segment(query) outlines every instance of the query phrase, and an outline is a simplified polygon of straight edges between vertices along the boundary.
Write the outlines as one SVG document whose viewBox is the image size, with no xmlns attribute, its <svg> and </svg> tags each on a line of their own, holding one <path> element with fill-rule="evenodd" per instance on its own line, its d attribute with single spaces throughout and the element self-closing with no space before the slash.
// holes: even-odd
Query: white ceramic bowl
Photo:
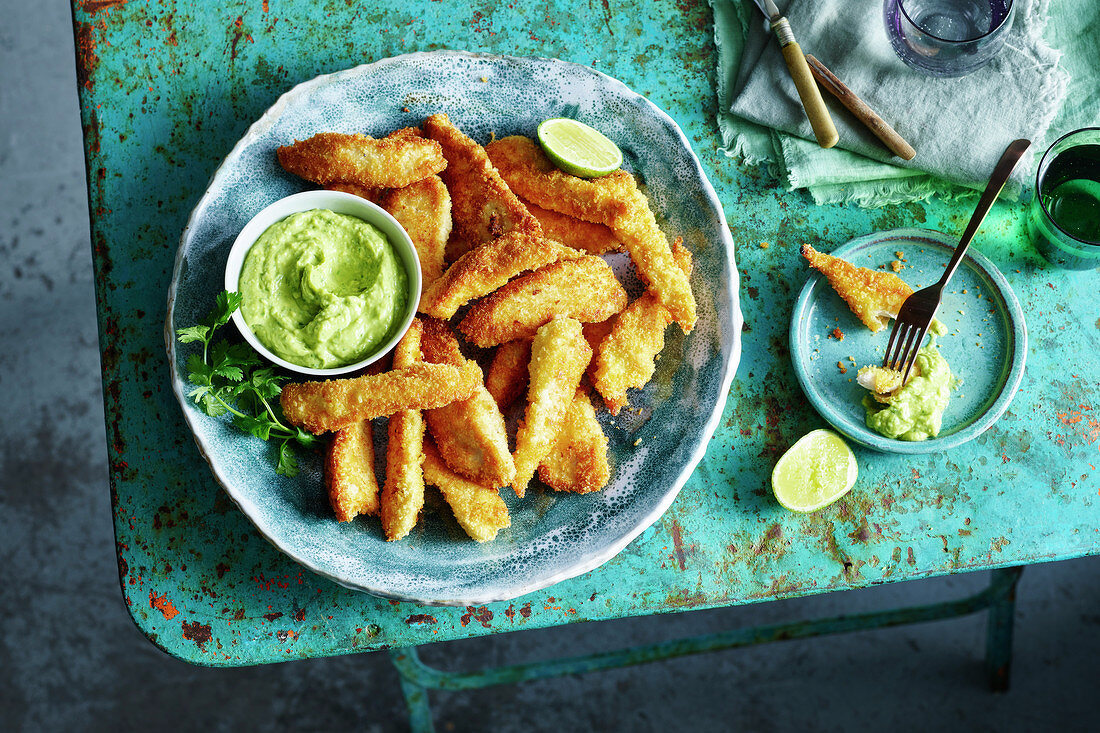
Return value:
<svg viewBox="0 0 1100 733">
<path fill-rule="evenodd" d="M 238 292 L 240 274 L 246 255 L 260 235 L 272 225 L 293 214 L 318 209 L 325 209 L 359 218 L 377 227 L 390 242 L 406 270 L 409 289 L 407 304 L 399 327 L 391 338 L 363 360 L 343 366 L 328 368 L 312 368 L 292 363 L 274 354 L 259 340 L 245 321 L 239 308 L 233 315 L 232 319 L 248 343 L 264 358 L 290 371 L 311 376 L 334 376 L 356 371 L 366 367 L 392 350 L 408 329 L 416 313 L 422 286 L 422 276 L 415 248 L 407 232 L 388 212 L 371 202 L 349 193 L 323 190 L 311 190 L 287 196 L 267 206 L 252 218 L 237 237 L 230 251 L 225 271 L 225 289 L 231 292 Z"/>
</svg>

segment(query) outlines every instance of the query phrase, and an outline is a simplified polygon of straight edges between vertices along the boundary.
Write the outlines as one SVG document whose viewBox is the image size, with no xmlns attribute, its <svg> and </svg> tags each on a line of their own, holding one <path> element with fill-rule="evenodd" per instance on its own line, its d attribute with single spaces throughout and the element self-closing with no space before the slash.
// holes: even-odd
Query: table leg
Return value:
<svg viewBox="0 0 1100 733">
<path fill-rule="evenodd" d="M 1016 586 L 1024 568 L 1012 567 L 993 571 L 990 584 L 976 595 L 957 600 L 891 610 L 739 629 L 582 656 L 491 668 L 469 672 L 452 672 L 435 669 L 421 662 L 415 647 L 391 650 L 390 658 L 398 674 L 409 712 L 411 731 L 430 732 L 433 728 L 428 689 L 467 690 L 623 667 L 660 660 L 763 643 L 898 626 L 962 616 L 985 610 L 989 612 L 987 633 L 986 666 L 994 691 L 1007 689 L 1011 649 Z"/>
<path fill-rule="evenodd" d="M 427 689 L 417 684 L 402 671 L 409 664 L 420 665 L 415 646 L 409 648 L 390 650 L 391 661 L 398 672 L 401 689 L 406 703 L 412 733 L 433 733 L 434 727 Z"/>
<path fill-rule="evenodd" d="M 1017 584 L 1024 567 L 1010 567 L 992 571 L 991 587 L 998 587 L 999 592 L 989 606 L 987 625 L 986 656 L 985 664 L 991 690 L 1001 692 L 1005 691 L 1009 688 L 1012 650 L 1015 604 Z"/>
</svg>

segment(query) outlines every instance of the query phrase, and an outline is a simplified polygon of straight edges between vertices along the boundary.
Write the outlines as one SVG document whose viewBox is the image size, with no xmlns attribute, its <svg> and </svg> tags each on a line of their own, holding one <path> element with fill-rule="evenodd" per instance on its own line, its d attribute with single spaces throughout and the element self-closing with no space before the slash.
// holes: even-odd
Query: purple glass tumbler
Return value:
<svg viewBox="0 0 1100 733">
<path fill-rule="evenodd" d="M 957 77 L 970 74 L 990 61 L 1001 50 L 1011 25 L 1014 7 L 1012 0 L 885 0 L 884 13 L 887 35 L 897 55 L 910 67 L 927 74 L 940 77 Z"/>
</svg>

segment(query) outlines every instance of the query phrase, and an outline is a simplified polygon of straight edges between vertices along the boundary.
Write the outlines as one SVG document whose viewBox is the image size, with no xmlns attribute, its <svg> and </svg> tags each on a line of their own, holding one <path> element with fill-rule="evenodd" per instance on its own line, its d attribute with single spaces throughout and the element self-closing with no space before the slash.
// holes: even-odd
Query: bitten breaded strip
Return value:
<svg viewBox="0 0 1100 733">
<path fill-rule="evenodd" d="M 366 375 L 357 378 L 287 384 L 283 389 L 280 400 L 284 414 L 291 424 L 303 427 L 316 434 L 339 429 L 360 421 L 393 414 L 403 409 L 430 409 L 469 397 L 481 382 L 481 373 L 475 364 L 469 363 L 460 368 L 439 364 L 416 364 L 374 376 Z"/>
<path fill-rule="evenodd" d="M 446 320 L 452 317 L 460 307 L 471 300 L 490 294 L 505 284 L 513 277 L 527 270 L 534 270 L 559 259 L 581 257 L 583 253 L 539 236 L 530 236 L 513 232 L 476 248 L 459 258 L 422 296 L 419 309 L 428 315 Z"/>
<path fill-rule="evenodd" d="M 377 204 L 380 200 L 383 194 L 385 189 L 375 188 L 368 188 L 354 183 L 342 182 L 330 182 L 323 187 L 328 190 L 338 191 L 352 194 L 360 197 Z"/>
<path fill-rule="evenodd" d="M 524 419 L 520 424 L 517 434 L 515 452 L 516 476 L 513 486 L 518 496 L 523 498 L 527 486 L 538 465 L 551 450 L 581 378 L 592 356 L 592 351 L 584 337 L 580 322 L 571 318 L 559 318 L 541 327 L 533 340 L 527 405 Z"/>
<path fill-rule="evenodd" d="M 576 259 L 559 261 L 511 281 L 491 295 L 475 304 L 458 326 L 470 342 L 483 348 L 518 339 L 532 338 L 539 327 L 560 316 L 568 316 L 582 322 L 597 322 L 605 320 L 623 309 L 627 303 L 627 295 L 608 264 L 601 258 L 589 255 Z"/>
<path fill-rule="evenodd" d="M 538 473 L 541 480 L 555 490 L 579 493 L 588 493 L 602 489 L 610 478 L 610 469 L 607 458 L 608 442 L 585 389 L 579 388 L 567 412 L 559 434 L 551 451 L 540 463 Z"/>
<path fill-rule="evenodd" d="M 485 386 L 503 412 L 525 391 L 528 381 L 531 350 L 531 339 L 522 339 L 501 344 L 496 350 L 486 375 Z"/>
<path fill-rule="evenodd" d="M 383 194 L 379 204 L 399 222 L 409 235 L 416 249 L 422 272 L 423 285 L 425 289 L 441 276 L 445 249 L 452 225 L 450 196 L 441 178 L 436 175 L 431 175 L 406 187 L 388 190 Z"/>
<path fill-rule="evenodd" d="M 893 273 L 861 268 L 834 256 L 818 252 L 810 245 L 804 244 L 799 251 L 812 267 L 825 275 L 831 285 L 849 307 L 872 332 L 877 332 L 887 325 L 890 319 L 895 317 L 907 297 L 913 293 L 913 289 Z"/>
<path fill-rule="evenodd" d="M 424 502 L 424 483 L 422 466 L 425 423 L 420 410 L 410 409 L 398 411 L 389 418 L 385 481 L 381 496 L 381 518 L 383 530 L 387 540 L 394 541 L 406 536 L 415 525 Z M 419 319 L 414 319 L 409 329 L 394 350 L 394 367 L 401 369 L 421 361 L 420 345 L 423 325 Z"/>
<path fill-rule="evenodd" d="M 493 488 L 508 485 L 516 473 L 509 447 L 504 418 L 492 396 L 480 380 L 470 397 L 424 413 L 428 427 L 444 460 L 453 471 L 473 481 Z M 457 366 L 468 364 L 477 365 L 464 359 L 449 323 L 429 318 L 425 324 L 422 347 L 425 360 Z"/>
<path fill-rule="evenodd" d="M 543 208 L 562 213 L 580 220 L 607 225 L 627 212 L 631 191 L 636 189 L 629 173 L 621 170 L 600 178 L 584 179 L 563 172 L 553 164 L 534 140 L 521 136 L 510 136 L 489 143 L 485 149 L 490 159 L 512 191 L 523 199 Z"/>
<path fill-rule="evenodd" d="M 379 511 L 378 485 L 374 470 L 374 447 L 370 421 L 360 421 L 338 431 L 327 446 L 323 474 L 330 502 L 339 522 L 349 522 L 358 515 L 375 515 Z"/>
<path fill-rule="evenodd" d="M 445 114 L 435 114 L 424 121 L 424 134 L 441 145 L 447 165 L 442 177 L 450 192 L 453 204 L 454 237 L 460 244 L 454 254 L 460 254 L 469 249 L 513 231 L 534 236 L 542 235 L 540 225 L 508 188 L 490 161 L 483 148 L 453 125 Z"/>
<path fill-rule="evenodd" d="M 627 402 L 627 388 L 642 388 L 651 378 L 655 369 L 655 359 L 664 347 L 664 333 L 667 326 L 673 322 L 672 316 L 651 291 L 647 292 L 626 307 L 611 323 L 610 333 L 602 339 L 596 351 L 591 372 L 592 381 L 611 413 L 615 416 Z M 677 264 L 686 275 L 691 273 L 691 254 L 678 240 L 672 245 Z"/>
<path fill-rule="evenodd" d="M 423 470 L 426 482 L 437 487 L 451 508 L 458 523 L 469 536 L 479 542 L 485 542 L 494 539 L 500 529 L 511 526 L 507 506 L 496 491 L 468 480 L 451 471 L 441 458 L 430 441 L 425 441 Z"/>
<path fill-rule="evenodd" d="M 413 134 L 416 128 L 406 128 L 381 139 L 376 139 L 365 135 L 325 132 L 277 149 L 278 160 L 284 169 L 307 180 L 323 185 L 338 182 L 352 183 L 367 188 L 400 188 L 443 170 L 447 164 L 439 143 Z"/>
<path fill-rule="evenodd" d="M 676 267 L 668 241 L 660 229 L 644 195 L 638 189 L 632 176 L 624 171 L 594 179 L 581 179 L 558 170 L 532 139 L 515 136 L 493 142 L 485 149 L 502 176 L 517 194 L 538 205 L 582 219 L 608 225 L 630 255 L 639 275 L 686 333 L 693 329 L 696 319 L 696 306 L 688 278 Z"/>
<path fill-rule="evenodd" d="M 526 206 L 528 210 L 539 222 L 545 237 L 593 255 L 598 255 L 621 249 L 622 245 L 615 236 L 611 229 L 605 225 L 586 221 L 555 211 L 543 208 L 521 198 L 521 202 Z"/>
</svg>

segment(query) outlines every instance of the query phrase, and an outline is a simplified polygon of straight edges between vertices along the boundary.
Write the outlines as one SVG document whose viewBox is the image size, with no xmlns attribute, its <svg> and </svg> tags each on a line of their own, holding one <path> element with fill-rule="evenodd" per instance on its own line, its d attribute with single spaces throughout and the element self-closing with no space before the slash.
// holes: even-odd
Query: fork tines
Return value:
<svg viewBox="0 0 1100 733">
<path fill-rule="evenodd" d="M 929 328 L 929 323 L 925 322 L 923 326 L 900 320 L 895 320 L 882 366 L 903 372 L 901 384 L 905 384 L 925 336 Z"/>
</svg>

